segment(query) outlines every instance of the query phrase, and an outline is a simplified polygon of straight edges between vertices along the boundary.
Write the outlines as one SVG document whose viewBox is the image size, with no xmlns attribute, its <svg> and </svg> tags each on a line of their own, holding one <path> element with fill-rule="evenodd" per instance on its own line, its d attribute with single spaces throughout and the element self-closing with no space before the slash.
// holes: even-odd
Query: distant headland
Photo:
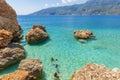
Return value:
<svg viewBox="0 0 120 80">
<path fill-rule="evenodd" d="M 78 4 L 70 6 L 55 7 L 44 9 L 41 10 L 30 14 L 28 15 L 120 15 L 120 0 L 90 0 L 85 3 L 83 4 Z"/>
</svg>

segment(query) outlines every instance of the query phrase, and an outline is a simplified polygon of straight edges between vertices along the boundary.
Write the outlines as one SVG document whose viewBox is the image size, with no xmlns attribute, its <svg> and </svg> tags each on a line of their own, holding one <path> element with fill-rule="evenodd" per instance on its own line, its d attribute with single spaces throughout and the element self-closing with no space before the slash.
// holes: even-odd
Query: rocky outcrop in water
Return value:
<svg viewBox="0 0 120 80">
<path fill-rule="evenodd" d="M 43 67 L 42 66 L 42 62 L 38 59 L 24 59 L 26 60 L 22 60 L 19 65 L 19 70 L 24 70 L 29 72 L 29 77 L 33 80 L 35 79 L 36 80 L 36 79 L 41 77 L 42 75 L 42 71 Z"/>
<path fill-rule="evenodd" d="M 25 51 L 23 47 L 20 44 L 16 43 L 12 43 L 18 41 L 22 38 L 22 35 L 20 34 L 22 30 L 20 26 L 17 21 L 17 18 L 16 13 L 11 6 L 8 5 L 5 0 L 0 0 L 0 70 L 3 69 L 4 69 L 9 66 L 13 64 L 14 64 L 19 61 L 25 57 Z"/>
<path fill-rule="evenodd" d="M 95 38 L 95 37 L 91 31 L 87 30 L 76 30 L 74 33 L 75 38 L 80 39 L 84 39 Z"/>
<path fill-rule="evenodd" d="M 0 48 L 6 47 L 11 41 L 13 38 L 12 33 L 8 31 L 4 30 L 0 30 Z"/>
<path fill-rule="evenodd" d="M 43 67 L 42 66 L 42 62 L 38 59 L 24 59 L 26 60 L 22 60 L 19 65 L 19 70 L 16 71 L 8 75 L 6 75 L 1 78 L 0 79 L 1 80 L 40 80 L 42 76 L 42 71 Z"/>
<path fill-rule="evenodd" d="M 25 50 L 24 49 L 20 44 L 16 43 L 12 43 L 7 46 L 7 47 L 0 49 L 0 70 L 3 69 L 4 69 L 9 66 L 16 63 L 22 59 L 25 58 Z"/>
<path fill-rule="evenodd" d="M 38 28 L 44 31 L 45 33 L 46 31 L 45 26 L 41 25 L 33 25 L 32 29 Z"/>
<path fill-rule="evenodd" d="M 28 71 L 20 70 L 19 70 L 15 71 L 15 72 L 8 75 L 6 75 L 1 78 L 0 79 L 1 80 L 31 80 L 29 79 L 28 79 L 29 73 L 28 75 Z"/>
<path fill-rule="evenodd" d="M 91 64 L 87 64 L 86 66 L 79 70 L 74 73 L 71 79 L 72 80 L 119 80 L 120 78 L 120 69 L 116 68 L 110 69 L 107 68 L 103 65 Z"/>
<path fill-rule="evenodd" d="M 33 28 L 26 33 L 26 40 L 29 44 L 33 44 L 41 42 L 47 39 L 48 37 L 49 39 L 49 36 L 46 32 L 45 28 L 42 26 L 36 25 L 38 26 L 33 26 Z"/>
<path fill-rule="evenodd" d="M 8 31 L 12 32 L 13 36 L 12 42 L 13 41 L 19 41 L 22 37 L 22 35 L 20 34 L 22 30 L 21 29 L 19 25 L 18 25 L 16 13 L 11 6 L 8 5 L 5 0 L 0 0 L 0 29 L 4 29 Z"/>
</svg>

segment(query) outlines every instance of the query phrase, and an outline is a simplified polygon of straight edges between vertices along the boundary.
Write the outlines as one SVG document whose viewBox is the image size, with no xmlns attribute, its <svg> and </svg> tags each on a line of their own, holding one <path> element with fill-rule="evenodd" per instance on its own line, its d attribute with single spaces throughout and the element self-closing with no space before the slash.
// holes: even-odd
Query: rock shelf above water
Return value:
<svg viewBox="0 0 120 80">
<path fill-rule="evenodd" d="M 74 33 L 75 38 L 80 39 L 84 39 L 95 38 L 95 37 L 92 32 L 93 31 L 85 30 L 76 30 Z"/>
<path fill-rule="evenodd" d="M 43 70 L 42 62 L 38 59 L 25 59 L 21 61 L 19 65 L 19 70 L 23 70 L 28 71 L 29 75 L 29 77 L 33 79 L 34 80 L 35 79 L 36 80 L 36 79 L 41 77 L 42 75 L 42 68 Z"/>
<path fill-rule="evenodd" d="M 38 59 L 25 59 L 21 61 L 19 65 L 19 70 L 16 71 L 10 74 L 6 75 L 1 78 L 0 79 L 1 80 L 36 80 L 41 79 L 42 75 L 42 68 L 43 70 L 42 62 Z"/>
<path fill-rule="evenodd" d="M 72 80 L 119 80 L 120 78 L 120 69 L 116 68 L 111 69 L 107 68 L 103 65 L 93 64 L 87 64 L 86 66 L 79 70 L 74 73 L 71 79 Z"/>
<path fill-rule="evenodd" d="M 6 47 L 2 49 L 0 49 L 0 70 L 3 69 L 5 69 L 7 67 L 11 66 L 11 65 L 16 63 L 20 61 L 21 59 L 25 58 L 25 50 L 24 49 L 20 44 L 16 43 L 12 43 L 10 44 Z"/>
<path fill-rule="evenodd" d="M 46 31 L 44 27 L 45 26 L 35 25 L 34 24 L 33 28 L 26 33 L 26 41 L 30 44 L 40 43 L 41 42 L 49 38 L 49 36 Z"/>
</svg>

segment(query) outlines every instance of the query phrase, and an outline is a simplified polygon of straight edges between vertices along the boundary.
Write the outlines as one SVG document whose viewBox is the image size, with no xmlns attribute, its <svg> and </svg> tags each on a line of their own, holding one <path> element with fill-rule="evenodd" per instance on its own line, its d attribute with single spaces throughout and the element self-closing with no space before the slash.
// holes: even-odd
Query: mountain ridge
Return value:
<svg viewBox="0 0 120 80">
<path fill-rule="evenodd" d="M 33 13 L 29 15 L 120 15 L 120 0 L 90 0 L 85 3 L 83 4 L 77 4 L 69 6 L 55 7 L 44 9 L 41 10 Z"/>
</svg>

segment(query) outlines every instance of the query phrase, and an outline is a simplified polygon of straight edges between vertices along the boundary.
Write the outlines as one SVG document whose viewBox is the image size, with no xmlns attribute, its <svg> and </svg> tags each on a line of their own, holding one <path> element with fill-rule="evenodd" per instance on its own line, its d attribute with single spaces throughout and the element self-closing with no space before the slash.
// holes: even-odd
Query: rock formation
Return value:
<svg viewBox="0 0 120 80">
<path fill-rule="evenodd" d="M 119 80 L 120 78 L 120 69 L 117 68 L 111 69 L 106 68 L 104 65 L 91 64 L 87 64 L 86 66 L 79 70 L 74 73 L 71 79 L 72 80 Z"/>
<path fill-rule="evenodd" d="M 4 30 L 0 30 L 0 48 L 6 47 L 11 41 L 13 38 L 12 33 L 8 31 Z"/>
<path fill-rule="evenodd" d="M 45 26 L 41 25 L 33 25 L 32 29 L 39 28 L 45 32 L 46 32 Z"/>
<path fill-rule="evenodd" d="M 16 13 L 12 8 L 12 7 L 7 4 L 5 0 L 0 0 L 0 70 L 5 68 L 19 61 L 25 57 L 25 51 L 23 47 L 20 44 L 16 43 L 12 43 L 18 41 L 22 38 L 22 35 L 20 34 L 22 30 L 20 26 L 17 21 L 17 18 Z"/>
<path fill-rule="evenodd" d="M 75 38 L 80 39 L 84 39 L 95 38 L 95 37 L 91 31 L 87 30 L 76 30 L 74 33 Z"/>
<path fill-rule="evenodd" d="M 42 62 L 38 59 L 24 59 L 26 60 L 22 60 L 19 65 L 19 70 L 16 71 L 8 75 L 6 75 L 1 78 L 0 79 L 1 80 L 37 80 L 41 79 L 42 75 L 42 71 L 43 67 L 42 66 Z"/>
<path fill-rule="evenodd" d="M 14 64 L 19 61 L 25 57 L 25 51 L 21 45 L 17 43 L 12 43 L 7 46 L 7 47 L 0 49 L 0 70 L 3 69 L 4 69 L 9 66 L 13 64 Z"/>
<path fill-rule="evenodd" d="M 48 37 L 49 39 L 49 36 L 46 32 L 45 28 L 41 26 L 37 25 L 39 26 L 33 26 L 33 28 L 26 33 L 26 40 L 29 44 L 33 44 L 41 42 L 47 39 Z"/>
<path fill-rule="evenodd" d="M 21 29 L 19 25 L 18 24 L 16 16 L 17 18 L 16 13 L 12 8 L 12 7 L 8 5 L 5 1 L 6 0 L 0 0 L 0 29 L 4 29 L 8 31 L 12 32 L 13 36 L 12 42 L 13 41 L 17 41 L 21 39 L 22 37 L 23 36 L 19 33 L 21 33 Z"/>
<path fill-rule="evenodd" d="M 38 59 L 24 59 L 26 60 L 22 60 L 19 65 L 19 70 L 24 70 L 29 72 L 29 78 L 33 80 L 37 80 L 36 79 L 41 77 L 42 75 L 42 71 L 43 67 L 42 66 L 42 62 Z"/>
<path fill-rule="evenodd" d="M 15 71 L 15 72 L 8 75 L 6 75 L 1 78 L 0 79 L 1 80 L 31 80 L 29 79 L 28 79 L 29 73 L 28 75 L 28 71 L 20 70 L 19 70 Z"/>
</svg>

